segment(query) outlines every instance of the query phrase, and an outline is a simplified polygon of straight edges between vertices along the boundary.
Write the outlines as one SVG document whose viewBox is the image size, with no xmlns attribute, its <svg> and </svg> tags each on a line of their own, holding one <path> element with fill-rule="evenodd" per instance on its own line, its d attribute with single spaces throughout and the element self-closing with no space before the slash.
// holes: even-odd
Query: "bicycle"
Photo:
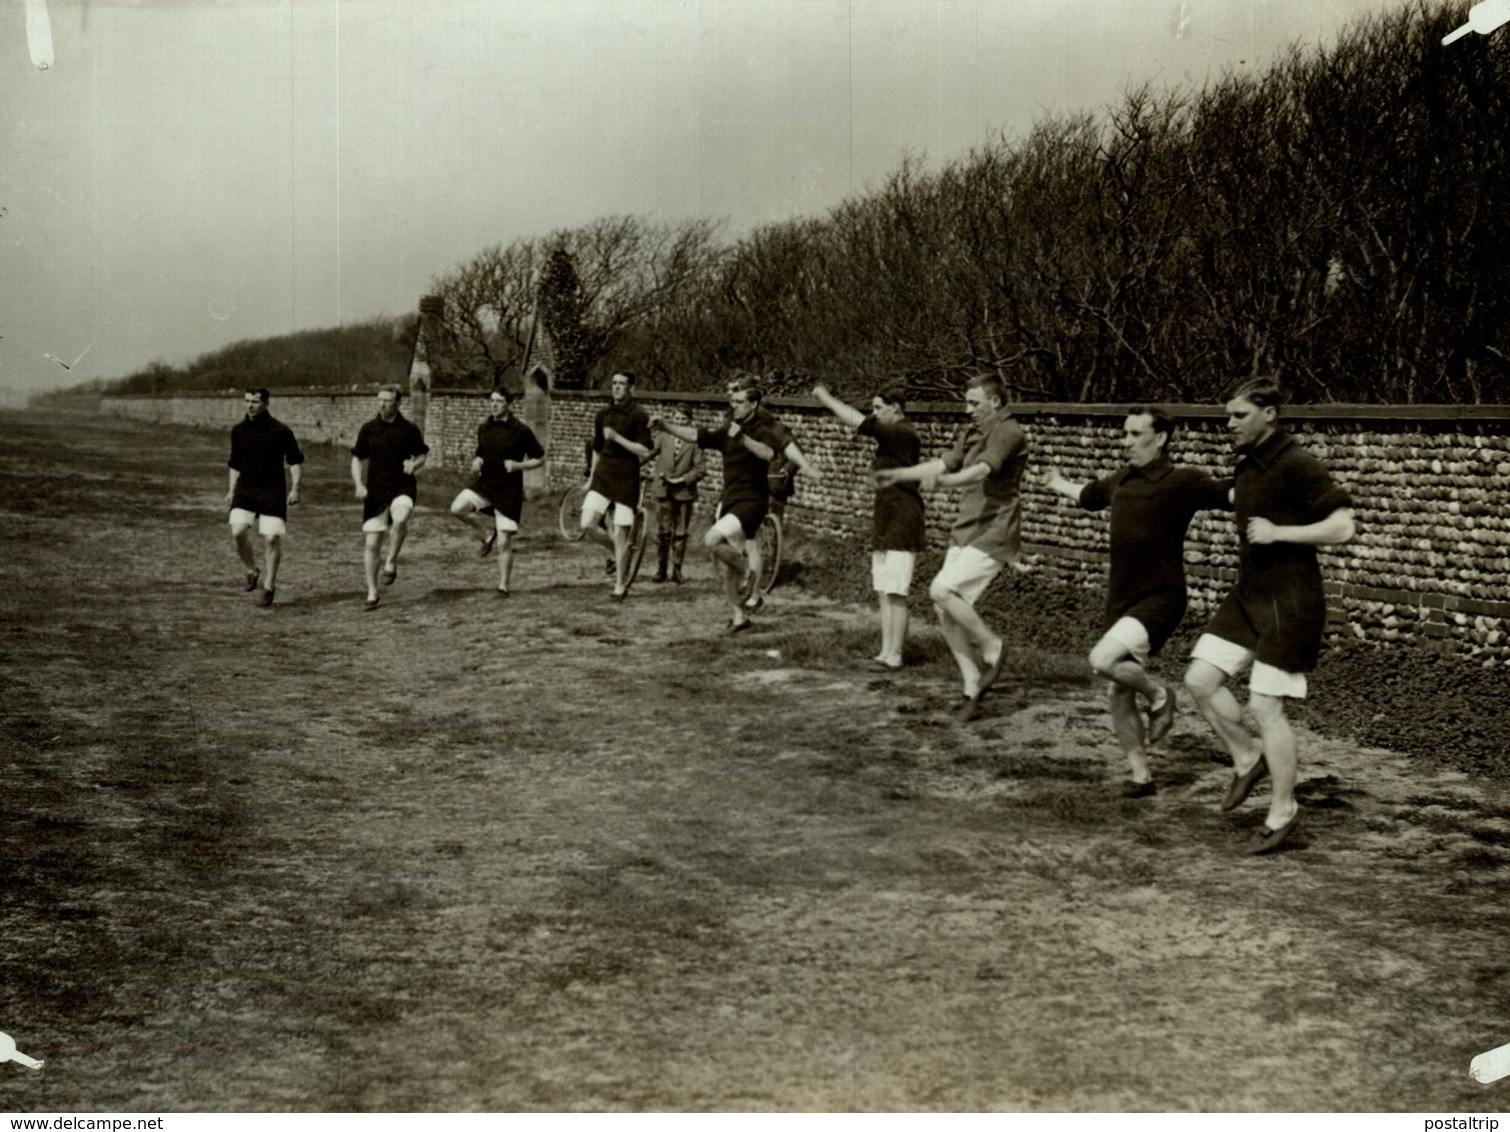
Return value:
<svg viewBox="0 0 1510 1132">
<path fill-rule="evenodd" d="M 756 583 L 757 592 L 763 595 L 769 593 L 775 586 L 779 576 L 784 538 L 784 523 L 779 513 L 773 510 L 768 512 L 757 531 L 755 541 L 761 556 L 761 567 Z"/>
</svg>

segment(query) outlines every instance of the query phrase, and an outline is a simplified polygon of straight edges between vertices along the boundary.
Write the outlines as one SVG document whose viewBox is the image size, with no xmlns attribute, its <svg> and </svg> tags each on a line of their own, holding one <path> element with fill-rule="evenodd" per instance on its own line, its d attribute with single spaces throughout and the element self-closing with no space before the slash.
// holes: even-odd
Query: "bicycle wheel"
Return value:
<svg viewBox="0 0 1510 1132">
<path fill-rule="evenodd" d="M 780 569 L 784 534 L 782 519 L 777 515 L 768 513 L 762 522 L 757 532 L 756 538 L 761 554 L 761 569 L 757 584 L 758 591 L 762 594 L 769 593 L 776 584 Z"/>
<path fill-rule="evenodd" d="M 558 514 L 558 526 L 561 537 L 568 541 L 579 541 L 586 535 L 580 524 L 580 514 L 586 491 L 586 485 L 579 483 L 567 489 L 562 498 Z"/>
<path fill-rule="evenodd" d="M 630 532 L 629 556 L 626 565 L 626 587 L 634 582 L 639 571 L 648 540 L 648 517 L 644 507 L 638 507 L 635 514 L 635 520 Z"/>
</svg>

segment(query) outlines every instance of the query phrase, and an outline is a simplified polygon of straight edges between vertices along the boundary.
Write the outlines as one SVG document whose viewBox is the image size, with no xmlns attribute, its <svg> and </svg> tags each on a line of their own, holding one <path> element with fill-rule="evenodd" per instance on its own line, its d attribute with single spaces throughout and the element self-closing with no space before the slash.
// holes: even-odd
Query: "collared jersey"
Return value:
<svg viewBox="0 0 1510 1132">
<path fill-rule="evenodd" d="M 1280 525 L 1306 525 L 1321 521 L 1340 508 L 1352 507 L 1350 494 L 1333 480 L 1325 466 L 1284 431 L 1278 429 L 1255 448 L 1240 458 L 1235 471 L 1234 503 L 1239 537 L 1240 570 L 1238 587 L 1245 600 L 1262 599 L 1301 588 L 1322 592 L 1316 546 L 1277 542 L 1266 545 L 1250 545 L 1247 536 L 1248 519 L 1259 517 Z"/>
<path fill-rule="evenodd" d="M 925 548 L 924 507 L 918 483 L 905 482 L 876 489 L 874 506 L 872 541 L 872 550 L 919 552 Z M 921 443 L 911 422 L 904 418 L 891 422 L 882 422 L 872 413 L 866 415 L 857 428 L 857 434 L 875 439 L 877 446 L 873 461 L 873 470 L 878 471 L 912 467 L 920 461 Z"/>
<path fill-rule="evenodd" d="M 419 428 L 397 411 L 392 421 L 385 421 L 379 416 L 368 421 L 361 428 L 351 451 L 354 456 L 368 461 L 367 476 L 367 498 L 364 505 L 364 517 L 371 518 L 383 512 L 401 494 L 417 500 L 417 477 L 403 472 L 403 462 L 410 458 L 428 453 L 429 449 Z"/>
<path fill-rule="evenodd" d="M 697 443 L 700 448 L 720 451 L 723 457 L 723 489 L 720 499 L 721 506 L 727 511 L 742 502 L 752 503 L 756 501 L 764 508 L 769 502 L 768 463 L 747 449 L 740 436 L 730 437 L 726 426 L 714 429 L 698 429 Z M 786 425 L 763 407 L 759 407 L 741 427 L 742 432 L 779 453 L 795 441 L 793 435 Z"/>
<path fill-rule="evenodd" d="M 942 456 L 947 470 L 952 472 L 984 462 L 992 469 L 986 479 L 965 488 L 952 532 L 955 545 L 975 547 L 998 561 L 1013 562 L 1019 556 L 1021 518 L 1020 487 L 1028 456 L 1025 433 L 1008 412 L 1002 409 L 983 431 L 972 423 L 959 432 L 953 447 Z"/>
<path fill-rule="evenodd" d="M 475 454 L 483 460 L 476 491 L 486 498 L 499 513 L 516 522 L 520 520 L 524 495 L 524 473 L 520 471 L 506 471 L 504 462 L 543 458 L 544 450 L 532 430 L 520 420 L 511 415 L 505 419 L 488 418 L 479 424 Z"/>
<path fill-rule="evenodd" d="M 232 427 L 229 467 L 239 473 L 233 493 L 232 507 L 271 517 L 287 518 L 287 493 L 284 466 L 302 465 L 304 457 L 291 430 L 264 410 L 256 418 L 245 418 Z"/>
<path fill-rule="evenodd" d="M 654 444 L 648 416 L 631 394 L 621 403 L 612 402 L 595 416 L 592 446 L 599 459 L 591 480 L 590 489 L 598 492 L 614 503 L 622 504 L 632 508 L 638 506 L 640 497 L 640 459 L 617 443 L 606 441 L 604 428 L 612 428 L 623 438 L 649 448 Z"/>
<path fill-rule="evenodd" d="M 1152 651 L 1157 652 L 1184 615 L 1187 597 L 1184 567 L 1184 545 L 1189 523 L 1197 511 L 1208 509 L 1230 510 L 1228 494 L 1232 481 L 1220 481 L 1194 468 L 1176 465 L 1163 454 L 1142 468 L 1129 466 L 1083 487 L 1078 504 L 1087 511 L 1110 509 L 1110 562 L 1105 625 L 1109 626 L 1123 616 L 1136 616 L 1149 632 Z"/>
</svg>

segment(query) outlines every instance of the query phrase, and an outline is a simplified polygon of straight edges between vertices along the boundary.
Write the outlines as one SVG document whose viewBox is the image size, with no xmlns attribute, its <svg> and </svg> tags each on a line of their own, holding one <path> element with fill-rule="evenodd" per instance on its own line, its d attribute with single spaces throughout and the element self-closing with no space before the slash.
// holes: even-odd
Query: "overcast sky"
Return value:
<svg viewBox="0 0 1510 1132">
<path fill-rule="evenodd" d="M 730 237 L 766 221 L 819 212 L 883 179 L 909 151 L 937 166 L 1002 131 L 1022 133 L 1044 114 L 1105 107 L 1131 82 L 1196 85 L 1226 68 L 1259 69 L 1284 44 L 1329 42 L 1346 21 L 1405 0 L 743 0 L 94 0 L 48 3 L 56 62 L 43 72 L 31 65 L 22 3 L 0 4 L 0 267 L 0 387 L 37 388 L 129 373 L 156 359 L 177 364 L 228 343 L 412 310 L 431 279 L 484 247 L 617 213 L 723 218 Z M 70 373 L 41 354 L 70 361 L 98 340 Z"/>
</svg>

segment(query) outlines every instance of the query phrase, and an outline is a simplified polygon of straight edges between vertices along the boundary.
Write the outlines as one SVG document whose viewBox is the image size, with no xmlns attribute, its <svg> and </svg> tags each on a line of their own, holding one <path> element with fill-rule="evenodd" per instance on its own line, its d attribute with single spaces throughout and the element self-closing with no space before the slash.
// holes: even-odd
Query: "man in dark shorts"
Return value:
<svg viewBox="0 0 1510 1132">
<path fill-rule="evenodd" d="M 1110 508 L 1110 565 L 1104 634 L 1088 655 L 1092 668 L 1109 681 L 1109 702 L 1113 730 L 1127 758 L 1131 777 L 1122 792 L 1131 799 L 1155 794 L 1145 748 L 1161 741 L 1173 724 L 1176 708 L 1175 689 L 1154 680 L 1144 668 L 1150 656 L 1157 654 L 1184 617 L 1187 599 L 1183 557 L 1186 532 L 1197 510 L 1227 508 L 1230 485 L 1192 467 L 1174 465 L 1167 453 L 1175 422 L 1159 408 L 1137 406 L 1124 421 L 1123 440 L 1128 466 L 1089 484 L 1071 483 L 1056 471 L 1045 472 L 1042 485 L 1094 512 Z M 1149 703 L 1149 720 L 1146 729 L 1137 698 L 1141 694 Z"/>
<path fill-rule="evenodd" d="M 873 590 L 877 594 L 882 645 L 872 664 L 891 671 L 903 667 L 903 655 L 908 629 L 908 599 L 917 553 L 925 548 L 924 505 L 916 483 L 901 483 L 876 489 L 873 516 L 871 573 Z M 897 386 L 882 388 L 872 397 L 872 411 L 867 415 L 834 397 L 821 383 L 812 390 L 815 398 L 844 423 L 877 443 L 872 470 L 879 471 L 908 467 L 918 463 L 922 449 L 916 431 L 904 415 L 905 390 Z"/>
<path fill-rule="evenodd" d="M 981 699 L 999 676 L 1005 657 L 1005 642 L 986 625 L 974 608 L 983 592 L 1006 565 L 1020 569 L 1021 483 L 1027 460 L 1027 438 L 1008 410 L 1005 386 L 994 374 L 980 374 L 969 379 L 964 396 L 971 422 L 942 457 L 905 468 L 877 471 L 873 476 L 878 487 L 916 481 L 929 491 L 937 487 L 964 487 L 944 565 L 932 581 L 929 591 L 945 637 L 962 676 L 963 690 L 954 707 L 954 718 L 967 723 L 979 716 Z"/>
<path fill-rule="evenodd" d="M 670 568 L 669 579 L 679 585 L 684 581 L 682 572 L 692 513 L 698 498 L 698 483 L 703 473 L 702 451 L 695 443 L 676 437 L 660 437 L 655 448 L 655 468 L 658 508 L 658 567 L 653 582 L 664 583 L 668 580 L 668 562 Z M 671 423 L 684 427 L 692 423 L 686 410 L 679 407 L 670 411 Z"/>
<path fill-rule="evenodd" d="M 483 558 L 497 548 L 500 578 L 497 593 L 502 597 L 509 596 L 514 558 L 513 539 L 519 529 L 524 493 L 523 472 L 543 465 L 545 452 L 532 430 L 512 414 L 512 395 L 501 386 L 491 393 L 489 401 L 490 416 L 479 425 L 472 469 L 476 484 L 459 492 L 451 506 L 451 513 L 478 534 Z"/>
<path fill-rule="evenodd" d="M 767 513 L 770 500 L 768 469 L 771 461 L 779 451 L 811 477 L 817 478 L 785 424 L 762 408 L 760 383 L 754 375 L 742 374 L 728 384 L 730 415 L 727 423 L 715 429 L 696 429 L 653 418 L 655 426 L 683 439 L 695 442 L 700 448 L 719 451 L 723 458 L 723 489 L 716 519 L 703 539 L 722 577 L 731 612 L 730 633 L 740 633 L 752 626 L 745 603 L 753 594 L 757 572 L 745 553 Z"/>
<path fill-rule="evenodd" d="M 1249 854 L 1265 854 L 1281 846 L 1295 829 L 1300 816 L 1294 795 L 1297 773 L 1297 744 L 1284 710 L 1285 699 L 1306 697 L 1306 673 L 1316 668 L 1328 613 L 1315 547 L 1346 544 L 1355 534 L 1351 498 L 1322 464 L 1277 425 L 1282 396 L 1275 380 L 1264 376 L 1239 385 L 1226 404 L 1229 430 L 1239 457 L 1235 473 L 1233 500 L 1239 539 L 1239 578 L 1197 642 L 1184 680 L 1196 703 L 1233 759 L 1235 775 L 1220 809 L 1225 813 L 1237 808 L 1266 773 L 1273 777 L 1268 815 L 1247 846 Z M 1251 665 L 1249 707 L 1260 731 L 1256 739 L 1243 723 L 1242 709 L 1224 682 Z"/>
<path fill-rule="evenodd" d="M 266 388 L 258 388 L 244 393 L 245 419 L 232 426 L 227 501 L 233 544 L 246 570 L 246 591 L 257 591 L 257 603 L 264 608 L 273 606 L 288 504 L 297 504 L 304 457 L 291 430 L 268 413 L 269 393 Z M 259 571 L 250 538 L 253 524 L 264 541 L 265 572 Z M 289 485 L 285 486 L 285 463 L 288 468 Z"/>
<path fill-rule="evenodd" d="M 363 501 L 364 571 L 367 588 L 364 610 L 373 611 L 379 606 L 378 579 L 384 540 L 388 536 L 387 550 L 380 573 L 383 584 L 390 585 L 397 579 L 397 562 L 417 496 L 417 472 L 425 465 L 428 448 L 418 427 L 400 413 L 401 390 L 390 385 L 377 393 L 378 416 L 362 425 L 352 449 L 351 472 L 357 499 Z"/>
<path fill-rule="evenodd" d="M 580 518 L 581 530 L 597 544 L 612 549 L 614 564 L 614 586 L 611 600 L 623 601 L 627 594 L 626 577 L 630 534 L 641 497 L 641 463 L 651 456 L 653 440 L 648 416 L 633 396 L 635 377 L 632 373 L 617 373 L 610 379 L 611 403 L 595 416 L 593 435 L 593 467 Z M 609 533 L 598 526 L 611 507 L 612 513 Z"/>
</svg>

